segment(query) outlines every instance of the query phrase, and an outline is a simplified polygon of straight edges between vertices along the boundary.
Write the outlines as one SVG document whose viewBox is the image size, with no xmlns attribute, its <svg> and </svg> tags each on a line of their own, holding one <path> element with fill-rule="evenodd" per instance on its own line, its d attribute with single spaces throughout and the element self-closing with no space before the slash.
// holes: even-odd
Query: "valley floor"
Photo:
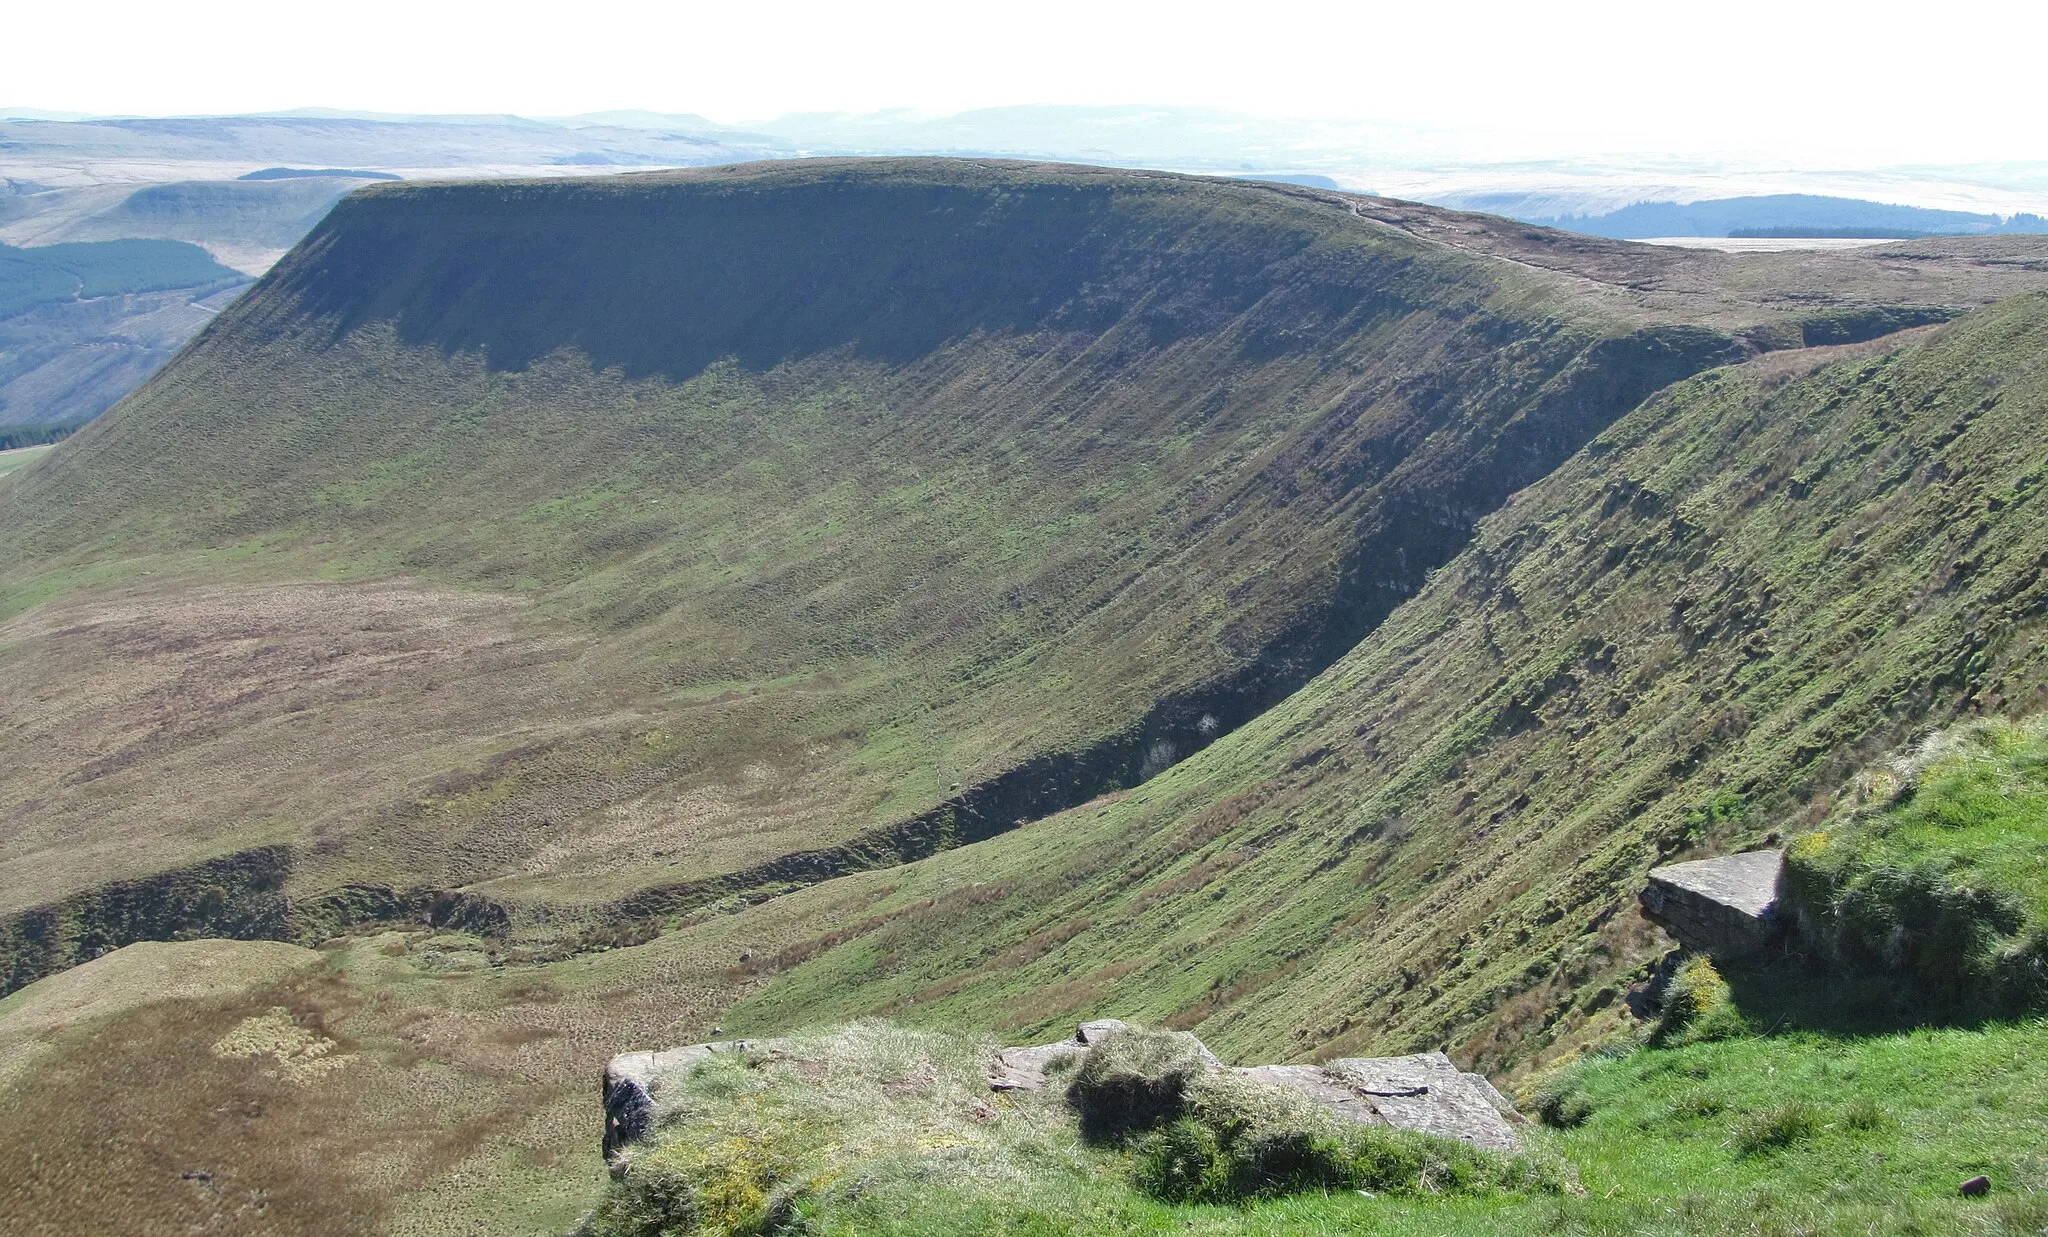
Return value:
<svg viewBox="0 0 2048 1237">
<path fill-rule="evenodd" d="M 45 445 L 4 451 L 0 451 L 0 475 L 14 471 L 33 462 L 50 451 L 52 446 Z"/>
</svg>

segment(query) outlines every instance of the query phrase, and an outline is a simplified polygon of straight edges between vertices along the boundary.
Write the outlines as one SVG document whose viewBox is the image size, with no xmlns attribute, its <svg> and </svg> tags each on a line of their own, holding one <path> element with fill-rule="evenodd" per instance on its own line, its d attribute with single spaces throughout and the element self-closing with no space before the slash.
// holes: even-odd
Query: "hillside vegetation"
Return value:
<svg viewBox="0 0 2048 1237">
<path fill-rule="evenodd" d="M 2013 1014 L 2040 1009 L 2048 1000 L 2048 875 L 2043 866 L 2044 842 L 2048 842 L 2048 719 L 2036 717 L 2020 724 L 1994 720 L 1931 737 L 1907 757 L 1860 778 L 1857 797 L 1819 827 L 1795 840 L 1787 855 L 1786 908 L 1809 945 L 1837 965 L 1909 978 L 1918 998 L 1948 1013 Z"/>
<path fill-rule="evenodd" d="M 1141 794 L 1055 819 L 889 878 L 857 927 L 760 966 L 780 973 L 744 1007 L 750 1028 L 828 1013 L 899 1011 L 930 1019 L 1048 1028 L 1078 1010 L 1113 1010 L 1194 1030 L 1219 1050 L 1324 1056 L 1450 1044 L 1459 1058 L 1502 1069 L 1619 1026 L 1623 983 L 1660 948 L 1630 906 L 1647 866 L 1703 848 L 1723 849 L 1826 816 L 1836 786 L 1918 729 L 1970 712 L 2031 713 L 2044 698 L 2042 460 L 2032 427 L 2048 398 L 2036 359 L 2048 345 L 2048 299 L 2030 295 L 1882 351 L 1763 360 L 1689 379 L 1647 403 L 1482 524 L 1477 539 L 1412 601 L 1316 681 L 1226 740 L 1148 783 Z"/>
<path fill-rule="evenodd" d="M 0 600 L 10 672 L 45 698 L 9 731 L 5 793 L 26 807 L 0 843 L 6 910 L 66 897 L 56 941 L 108 939 L 95 886 L 127 880 L 161 925 L 200 913 L 146 885 L 230 854 L 288 847 L 286 930 L 312 940 L 361 918 L 453 914 L 537 950 L 971 840 L 1142 780 L 1278 700 L 1370 630 L 1468 539 L 1473 522 L 1666 382 L 1814 329 L 1855 334 L 1945 315 L 2032 273 L 2024 263 L 1928 258 L 1884 303 L 1872 265 L 1789 266 L 1783 293 L 1742 263 L 1652 254 L 1294 187 L 1026 166 L 916 162 L 803 164 L 588 182 L 376 187 L 355 195 L 135 400 L 0 491 Z M 277 922 L 253 904 L 217 912 L 223 923 Z"/>
<path fill-rule="evenodd" d="M 1958 1214 L 1951 1158 L 2031 1182 L 2034 1128 L 1980 1155 L 1990 1122 L 1913 1070 L 1992 1070 L 2033 1050 L 2027 1024 L 1934 1035 L 1906 1056 L 1790 1006 L 1771 977 L 1728 972 L 1730 1015 L 1647 1049 L 1623 994 L 1669 946 L 1631 906 L 1648 866 L 1830 821 L 1852 772 L 1953 719 L 2042 709 L 2048 536 L 2040 511 L 2048 252 L 2014 238 L 1785 259 L 1667 253 L 1308 188 L 1011 165 L 913 162 L 795 165 L 583 183 L 380 187 L 357 195 L 139 395 L 0 483 L 0 893 L 11 984 L 146 936 L 269 935 L 321 946 L 325 967 L 44 1028 L 0 1115 L 14 1207 L 55 1233 L 87 1227 L 105 1189 L 50 1166 L 96 1162 L 144 1230 L 563 1231 L 598 1198 L 596 1061 L 617 1050 L 889 1017 L 904 1033 L 1049 1038 L 1096 1014 L 1196 1032 L 1227 1059 L 1296 1060 L 1438 1048 L 1511 1084 L 1577 1058 L 1576 1127 L 1547 1134 L 1590 1190 L 1421 1199 L 1299 1196 L 1223 1206 L 1146 1196 L 1114 1149 L 1057 1150 L 1020 1226 L 1409 1231 L 1802 1229 L 2029 1221 L 2018 1201 Z M 1818 1079 L 1842 1057 L 1971 1134 L 1946 1144 L 1816 1092 L 1770 1098 L 1775 1070 Z M 930 1232 L 912 1176 L 819 1222 Z M 1685 1110 L 1661 1062 L 1720 1098 Z M 111 1084 L 125 1103 L 87 1112 L 77 1094 Z M 1819 1197 L 1830 1173 L 1865 1193 Z"/>
</svg>

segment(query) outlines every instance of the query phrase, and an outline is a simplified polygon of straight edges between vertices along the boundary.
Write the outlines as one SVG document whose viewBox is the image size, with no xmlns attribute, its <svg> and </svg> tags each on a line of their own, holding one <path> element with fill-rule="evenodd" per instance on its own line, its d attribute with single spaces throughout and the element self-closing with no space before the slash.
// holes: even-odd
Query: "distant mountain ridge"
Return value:
<svg viewBox="0 0 2048 1237">
<path fill-rule="evenodd" d="M 2008 216 L 1898 205 L 1858 199 L 1800 194 L 1774 194 L 1689 202 L 1641 202 L 1605 214 L 1549 216 L 1515 215 L 1525 221 L 1613 239 L 1645 239 L 1668 236 L 1729 237 L 1911 237 L 1941 235 L 2034 234 L 2048 232 L 2048 218 L 2026 212 Z M 1466 200 L 1476 210 L 1512 205 L 1480 195 Z"/>
</svg>

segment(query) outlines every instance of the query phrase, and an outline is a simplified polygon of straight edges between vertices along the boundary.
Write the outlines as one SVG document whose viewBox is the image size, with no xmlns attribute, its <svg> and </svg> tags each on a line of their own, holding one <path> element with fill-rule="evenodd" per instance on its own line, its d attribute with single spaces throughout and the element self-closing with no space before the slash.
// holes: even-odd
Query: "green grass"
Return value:
<svg viewBox="0 0 2048 1237">
<path fill-rule="evenodd" d="M 2047 1209 L 2048 1126 L 2039 1115 L 2048 1099 L 2048 1024 L 2028 1022 L 1973 1029 L 1926 1029 L 1863 1038 L 1806 1033 L 1764 1038 L 1745 1037 L 1672 1049 L 1645 1049 L 1617 1060 L 1593 1061 L 1580 1068 L 1578 1090 L 1591 1112 L 1576 1128 L 1554 1134 L 1556 1150 L 1578 1166 L 1589 1196 L 1624 1196 L 1644 1210 L 1675 1206 L 1740 1226 L 1745 1209 L 1756 1207 L 1761 1222 L 1789 1232 L 1810 1221 L 1819 1232 L 1966 1231 L 2031 1232 Z M 1991 1202 L 1957 1198 L 1957 1185 L 1980 1172 L 1994 1179 Z M 1685 1231 L 1667 1220 L 1664 1231 Z"/>
<path fill-rule="evenodd" d="M 1908 974 L 1930 997 L 1948 1007 L 2009 1012 L 2048 1000 L 2048 767 L 2048 717 L 2015 723 L 1989 720 L 1930 736 L 1905 758 L 1863 776 L 1848 807 L 1788 848 L 1788 908 L 1814 946 L 1841 962 Z"/>
</svg>

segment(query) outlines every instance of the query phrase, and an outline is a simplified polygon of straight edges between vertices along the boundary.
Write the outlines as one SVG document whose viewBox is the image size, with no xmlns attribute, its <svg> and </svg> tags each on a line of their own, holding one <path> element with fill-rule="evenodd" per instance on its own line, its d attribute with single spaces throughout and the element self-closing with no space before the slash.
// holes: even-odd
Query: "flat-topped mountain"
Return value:
<svg viewBox="0 0 2048 1237">
<path fill-rule="evenodd" d="M 1287 186 L 1001 163 L 824 161 L 586 181 L 377 186 L 356 193 L 143 392 L 1 492 L 0 572 L 12 696 L 0 910 L 16 915 L 120 885 L 153 907 L 145 933 L 219 924 L 313 938 L 363 918 L 449 916 L 540 947 L 989 835 L 1149 776 L 1287 695 L 1370 630 L 1464 544 L 1477 520 L 1664 384 L 1761 349 L 1924 322 L 2044 276 L 2003 250 L 1760 264 L 1565 237 L 1495 220 Z M 16 968 L 25 976 L 75 955 L 61 942 Z M 118 945 L 120 929 L 85 927 L 77 940 Z"/>
<path fill-rule="evenodd" d="M 39 1176 L 30 1155 L 106 1147 L 121 1206 L 187 1228 L 262 1188 L 273 1224 L 443 1227 L 554 1206 L 565 1229 L 598 1177 L 588 1091 L 595 1064 L 625 1049 L 764 1035 L 860 1014 L 1015 1032 L 1011 1044 L 1107 1011 L 1197 1033 L 1232 1065 L 1448 1052 L 1462 1070 L 1510 1071 L 1605 1034 L 1657 941 L 1631 907 L 1660 860 L 1752 843 L 1915 726 L 2039 699 L 2038 379 L 2048 247 L 2019 237 L 1911 242 L 1848 254 L 1749 256 L 1663 251 L 1307 187 L 1020 164 L 909 160 L 783 164 L 592 181 L 376 186 L 356 193 L 135 397 L 0 483 L 0 931 L 10 988 L 136 940 L 222 935 L 323 945 L 327 966 L 285 973 L 226 955 L 208 986 L 112 994 L 91 1026 L 35 1045 L 0 1143 L 49 1222 L 88 1228 L 98 1196 Z M 112 1078 L 132 1102 L 85 1119 L 76 1091 Z M 207 1176 L 162 1181 L 160 1144 Z M 152 968 L 101 968 L 140 990 Z"/>
</svg>

